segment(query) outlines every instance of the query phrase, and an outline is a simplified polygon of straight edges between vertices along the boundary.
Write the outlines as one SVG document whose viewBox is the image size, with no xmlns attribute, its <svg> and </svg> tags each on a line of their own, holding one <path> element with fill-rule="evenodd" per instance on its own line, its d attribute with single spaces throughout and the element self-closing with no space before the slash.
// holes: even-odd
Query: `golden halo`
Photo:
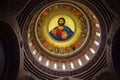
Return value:
<svg viewBox="0 0 120 80">
<path fill-rule="evenodd" d="M 58 19 L 62 17 L 63 18 L 64 18 L 66 22 L 65 25 L 70 27 L 70 28 L 74 33 L 75 29 L 75 23 L 69 16 L 65 15 L 56 15 L 58 16 L 54 16 L 50 21 L 48 25 L 48 32 L 50 32 L 54 27 L 58 26 Z"/>
</svg>

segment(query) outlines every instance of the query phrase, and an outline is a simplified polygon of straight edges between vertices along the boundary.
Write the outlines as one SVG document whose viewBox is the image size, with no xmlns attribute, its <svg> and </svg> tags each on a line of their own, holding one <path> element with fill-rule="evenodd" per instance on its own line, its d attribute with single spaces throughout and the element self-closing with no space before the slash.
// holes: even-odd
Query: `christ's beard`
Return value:
<svg viewBox="0 0 120 80">
<path fill-rule="evenodd" d="M 64 23 L 59 23 L 59 26 L 64 26 Z"/>
</svg>

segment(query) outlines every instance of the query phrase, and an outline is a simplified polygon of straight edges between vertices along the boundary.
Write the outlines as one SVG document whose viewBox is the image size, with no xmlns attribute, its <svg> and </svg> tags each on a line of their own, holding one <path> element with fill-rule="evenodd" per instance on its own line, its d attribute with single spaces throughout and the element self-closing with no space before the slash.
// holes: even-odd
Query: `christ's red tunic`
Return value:
<svg viewBox="0 0 120 80">
<path fill-rule="evenodd" d="M 63 29 L 56 29 L 56 36 L 61 36 L 62 35 Z"/>
</svg>

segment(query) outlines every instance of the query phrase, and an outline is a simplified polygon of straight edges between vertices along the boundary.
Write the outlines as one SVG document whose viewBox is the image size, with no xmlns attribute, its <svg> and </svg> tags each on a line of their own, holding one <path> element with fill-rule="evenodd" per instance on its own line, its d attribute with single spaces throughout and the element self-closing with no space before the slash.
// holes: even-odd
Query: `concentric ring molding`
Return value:
<svg viewBox="0 0 120 80">
<path fill-rule="evenodd" d="M 86 47 L 80 52 L 81 53 L 67 58 L 60 58 L 49 55 L 43 54 L 44 52 L 43 50 L 39 50 L 42 52 L 34 51 L 36 49 L 34 49 L 35 47 L 33 43 L 37 43 L 35 42 L 32 43 L 32 47 L 30 47 L 30 50 L 32 54 L 31 57 L 32 57 L 33 54 L 34 58 L 31 58 L 32 59 L 36 58 L 37 61 L 38 59 L 38 63 L 35 65 L 42 65 L 40 66 L 48 69 L 44 71 L 48 73 L 50 73 L 51 70 L 56 72 L 57 71 L 61 71 L 65 73 L 66 75 L 66 71 L 76 71 L 78 68 L 80 72 L 81 71 L 80 68 L 82 69 L 86 65 L 89 63 L 91 63 L 92 59 L 94 59 L 98 49 L 99 49 L 99 47 L 101 44 L 101 37 L 103 37 L 101 33 L 101 27 L 97 18 L 98 16 L 97 17 L 91 12 L 92 11 L 86 8 L 88 7 L 86 7 L 80 3 L 74 3 L 76 4 L 80 7 L 85 11 L 89 11 L 87 12 L 85 12 L 89 18 L 91 22 L 92 27 L 91 36 L 89 42 L 88 42 Z M 81 63 L 82 61 L 82 66 L 79 65 L 78 59 L 80 59 Z M 58 64 L 56 65 L 58 66 L 56 70 L 54 67 L 54 64 Z M 42 61 L 39 61 L 40 56 L 42 56 Z M 46 66 L 46 62 L 47 63 L 49 62 L 50 65 Z M 71 64 L 75 65 L 73 69 L 71 66 Z M 31 41 L 29 38 L 28 44 L 32 42 Z M 95 51 L 95 54 L 91 55 L 90 56 L 91 52 L 94 53 Z M 64 70 L 63 68 L 63 64 L 66 68 Z M 96 44 L 94 45 L 91 46 L 92 43 Z M 72 74 L 67 72 L 69 74 L 67 75 L 72 75 Z M 59 75 L 65 75 L 63 74 L 56 74 Z M 31 21 L 31 25 L 32 24 L 34 25 L 34 21 L 33 24 Z M 93 27 L 98 27 L 94 29 Z M 34 52 L 38 52 L 36 53 L 34 55 Z M 34 36 L 32 35 L 30 34 L 30 36 Z M 96 45 L 97 44 L 98 44 L 97 48 Z M 36 18 L 34 17 L 32 17 L 35 18 L 36 20 L 37 16 Z M 28 48 L 27 51 L 29 51 Z M 89 59 L 86 58 L 89 57 Z M 41 68 L 40 68 L 41 70 L 43 69 Z M 92 13 L 90 14 L 87 13 Z M 49 70 L 50 68 L 50 72 Z M 100 20 L 100 17 L 99 18 Z M 95 37 L 96 36 L 98 37 Z"/>
<path fill-rule="evenodd" d="M 90 61 L 94 57 L 95 53 L 96 53 L 100 43 L 100 40 L 99 40 L 101 36 L 101 33 L 100 33 L 101 30 L 100 29 L 99 23 L 96 17 L 92 12 L 90 12 L 89 16 L 88 16 L 90 20 L 94 20 L 95 21 L 95 25 L 91 25 L 92 29 L 91 29 L 92 31 L 91 31 L 91 37 L 90 37 L 90 40 L 88 40 L 89 41 L 87 45 L 88 46 L 83 49 L 85 53 L 81 55 L 75 55 L 79 57 L 71 61 L 70 61 L 69 62 L 67 61 L 65 62 L 65 61 L 62 61 L 60 60 L 56 62 L 56 61 L 53 60 L 49 60 L 49 59 L 48 60 L 46 56 L 42 56 L 40 51 L 39 51 L 39 49 L 36 49 L 40 47 L 37 45 L 37 47 L 36 46 L 37 43 L 39 43 L 39 42 L 37 42 L 38 41 L 39 41 L 37 37 L 37 41 L 32 42 L 33 40 L 36 40 L 36 39 L 32 39 L 35 38 L 36 36 L 34 37 L 34 25 L 35 25 L 35 23 L 31 23 L 31 24 L 34 24 L 33 26 L 29 26 L 33 28 L 29 28 L 30 30 L 29 31 L 31 31 L 31 32 L 28 32 L 28 39 L 31 39 L 29 40 L 30 42 L 29 42 L 29 46 L 30 46 L 31 52 L 35 56 L 35 58 L 37 58 L 38 61 L 43 64 L 44 66 L 50 67 L 51 69 L 55 69 L 59 71 L 60 70 L 60 71 L 63 70 L 63 71 L 66 71 L 66 70 L 73 70 L 73 69 L 76 69 L 84 65 L 87 64 L 88 61 Z M 42 46 L 43 49 L 43 54 L 49 53 L 49 51 L 44 51 L 45 48 Z M 78 53 L 81 54 L 82 52 L 79 52 L 79 47 L 78 50 L 76 50 L 74 53 Z M 63 5 L 66 4 L 66 3 L 56 3 L 56 6 L 57 4 L 63 4 Z M 58 69 L 56 69 L 56 67 L 60 67 Z M 93 29 L 93 27 L 96 29 Z M 42 59 L 44 62 L 42 62 Z M 68 5 L 69 3 L 67 3 Z M 36 30 L 35 32 L 37 32 Z M 35 35 L 37 35 L 36 33 Z M 32 36 L 33 38 L 31 38 Z M 36 44 L 34 42 L 36 42 Z M 75 67 L 74 65 L 76 65 Z M 93 26 L 96 26 L 96 27 Z M 51 55 L 48 55 L 51 56 Z M 93 17 L 91 18 L 91 17 Z M 38 21 L 38 19 L 37 20 Z M 91 39 L 92 38 L 92 40 Z M 40 48 L 40 49 L 42 49 Z M 59 62 L 57 63 L 57 62 Z M 55 5 L 55 4 L 54 4 Z M 49 7 L 49 6 L 48 6 Z M 89 10 L 90 11 L 90 10 Z M 40 16 L 39 16 L 40 17 Z M 92 21 L 91 21 L 92 22 Z M 33 30 L 32 29 L 33 29 Z M 90 30 L 90 29 L 89 29 Z M 90 33 L 89 33 L 90 34 Z M 93 40 L 93 41 L 92 41 Z M 85 49 L 85 50 L 84 49 Z M 52 54 L 52 53 L 51 53 Z M 68 58 L 69 59 L 69 58 Z M 75 63 L 75 64 L 74 64 Z M 77 65 L 76 64 L 77 64 Z M 55 66 L 56 65 L 56 66 Z M 69 67 L 68 67 L 69 66 Z M 72 69 L 71 69 L 72 68 Z"/>
</svg>

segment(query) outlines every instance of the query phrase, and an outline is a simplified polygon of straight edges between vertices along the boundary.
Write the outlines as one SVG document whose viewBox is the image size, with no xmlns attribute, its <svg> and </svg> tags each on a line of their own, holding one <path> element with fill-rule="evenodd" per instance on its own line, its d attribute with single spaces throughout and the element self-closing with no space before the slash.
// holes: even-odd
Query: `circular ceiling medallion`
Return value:
<svg viewBox="0 0 120 80">
<path fill-rule="evenodd" d="M 36 21 L 35 28 L 34 26 L 35 32 L 35 39 L 36 37 L 38 44 L 39 42 L 39 47 L 41 47 L 45 52 L 50 54 L 54 56 L 64 57 L 65 56 L 74 55 L 77 51 L 82 49 L 85 46 L 89 36 L 90 32 L 90 27 L 88 19 L 84 12 L 81 9 L 74 5 L 69 3 L 58 3 L 48 6 L 40 12 L 38 17 Z"/>
<path fill-rule="evenodd" d="M 35 13 L 31 20 L 27 30 L 27 38 L 25 38 L 28 42 L 26 46 L 30 47 L 28 49 L 27 47 L 28 53 L 29 54 L 30 52 L 33 58 L 34 55 L 34 57 L 38 62 L 41 67 L 42 64 L 44 68 L 45 67 L 50 68 L 50 70 L 57 71 L 67 71 L 76 70 L 82 67 L 92 60 L 95 56 L 100 46 L 101 40 L 101 26 L 96 16 L 89 8 L 84 5 L 80 3 L 64 2 L 65 1 L 61 2 L 57 1 L 59 2 L 52 3 L 45 6 L 39 9 L 37 13 Z"/>
</svg>

